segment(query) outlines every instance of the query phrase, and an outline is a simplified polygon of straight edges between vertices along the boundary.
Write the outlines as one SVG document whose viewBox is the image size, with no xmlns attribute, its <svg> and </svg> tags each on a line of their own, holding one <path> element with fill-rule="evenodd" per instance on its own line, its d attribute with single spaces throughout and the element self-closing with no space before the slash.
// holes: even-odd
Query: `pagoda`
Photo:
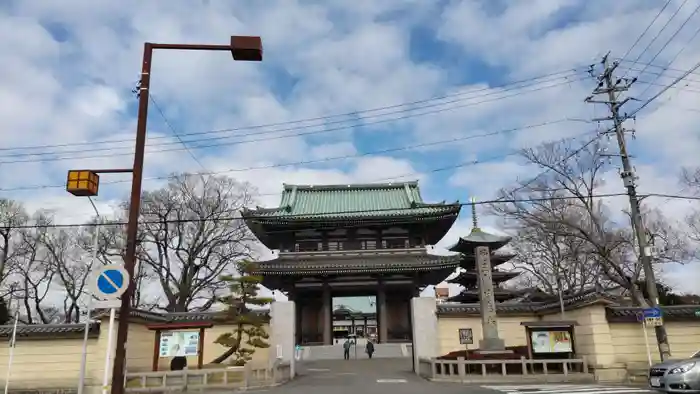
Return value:
<svg viewBox="0 0 700 394">
<path fill-rule="evenodd" d="M 478 272 L 476 266 L 476 260 L 473 255 L 465 254 L 460 254 L 460 259 L 459 268 L 461 271 L 456 278 L 446 280 L 448 283 L 457 284 L 463 287 L 463 290 L 458 294 L 448 299 L 449 302 L 468 303 L 479 303 Z M 492 275 L 495 301 L 500 302 L 510 301 L 522 295 L 520 291 L 504 289 L 500 285 L 504 282 L 519 276 L 521 272 L 515 272 L 511 271 L 507 272 L 499 270 L 496 267 L 505 263 L 516 256 L 512 254 L 498 254 L 491 252 Z"/>
<path fill-rule="evenodd" d="M 458 252 L 463 256 L 470 256 L 475 263 L 477 270 L 476 276 L 478 284 L 478 295 L 482 325 L 483 338 L 479 341 L 479 350 L 487 352 L 506 352 L 504 340 L 499 337 L 496 310 L 496 292 L 494 286 L 493 270 L 491 259 L 494 255 L 493 252 L 508 244 L 512 238 L 508 236 L 500 236 L 485 232 L 478 227 L 476 212 L 476 202 L 472 200 L 472 206 L 473 228 L 469 235 L 462 237 L 452 246 L 447 249 L 451 251 Z"/>
<path fill-rule="evenodd" d="M 279 207 L 246 209 L 241 214 L 250 229 L 263 244 L 275 252 L 276 258 L 259 263 L 259 274 L 263 277 L 262 284 L 270 289 L 281 291 L 297 305 L 296 326 L 297 344 L 332 344 L 332 297 L 376 296 L 378 342 L 407 342 L 411 340 L 410 299 L 419 295 L 419 291 L 427 286 L 439 283 L 458 267 L 459 256 L 440 256 L 429 254 L 426 245 L 434 245 L 446 234 L 457 218 L 461 207 L 460 203 L 428 203 L 423 201 L 417 182 L 346 185 L 284 185 Z"/>
</svg>

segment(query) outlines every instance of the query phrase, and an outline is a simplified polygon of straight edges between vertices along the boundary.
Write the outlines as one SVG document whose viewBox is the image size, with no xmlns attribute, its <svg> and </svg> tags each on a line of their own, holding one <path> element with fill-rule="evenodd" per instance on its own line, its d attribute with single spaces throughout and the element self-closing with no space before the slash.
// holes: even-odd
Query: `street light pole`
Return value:
<svg viewBox="0 0 700 394">
<path fill-rule="evenodd" d="M 262 61 L 262 45 L 260 37 L 242 36 L 232 36 L 230 45 L 172 44 L 144 43 L 144 47 L 141 76 L 138 91 L 139 102 L 138 109 L 134 159 L 132 171 L 132 180 L 126 236 L 126 249 L 124 259 L 124 267 L 130 278 L 134 278 L 134 274 L 136 262 L 136 247 L 141 198 L 148 111 L 150 82 L 152 59 L 154 49 L 190 50 L 201 51 L 231 51 L 234 60 L 249 61 Z M 115 356 L 112 374 L 111 394 L 123 394 L 125 385 L 126 347 L 128 336 L 128 326 L 132 299 L 136 286 L 133 279 L 121 298 L 116 343 Z"/>
<path fill-rule="evenodd" d="M 87 293 L 88 297 L 86 309 L 86 314 L 84 330 L 84 335 L 82 347 L 80 372 L 79 375 L 79 379 L 78 394 L 83 394 L 84 390 L 87 360 L 87 352 L 89 335 L 92 301 L 93 296 L 92 292 L 89 288 Z M 94 202 L 90 196 L 88 198 L 96 215 L 97 224 L 95 227 L 95 232 L 93 238 L 93 250 L 90 265 L 90 270 L 91 272 L 97 260 L 99 241 L 100 226 L 101 216 Z"/>
</svg>

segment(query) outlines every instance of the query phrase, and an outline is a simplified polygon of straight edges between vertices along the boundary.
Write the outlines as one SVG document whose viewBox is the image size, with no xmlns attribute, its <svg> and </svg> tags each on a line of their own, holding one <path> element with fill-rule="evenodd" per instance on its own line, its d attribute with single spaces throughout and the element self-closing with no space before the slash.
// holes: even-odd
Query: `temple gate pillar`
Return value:
<svg viewBox="0 0 700 394">
<path fill-rule="evenodd" d="M 322 325 L 323 327 L 323 339 L 324 345 L 332 345 L 332 297 L 330 288 L 327 284 L 323 286 L 322 303 L 322 313 L 321 313 L 323 321 Z"/>
<path fill-rule="evenodd" d="M 384 343 L 388 342 L 388 327 L 386 295 L 386 291 L 384 285 L 380 284 L 378 287 L 377 300 L 378 316 L 378 338 L 380 343 Z"/>
</svg>

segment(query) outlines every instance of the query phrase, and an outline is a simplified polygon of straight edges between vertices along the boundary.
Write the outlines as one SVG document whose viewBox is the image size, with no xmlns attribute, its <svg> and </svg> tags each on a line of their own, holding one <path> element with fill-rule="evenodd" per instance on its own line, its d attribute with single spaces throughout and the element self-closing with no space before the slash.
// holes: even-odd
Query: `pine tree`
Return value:
<svg viewBox="0 0 700 394">
<path fill-rule="evenodd" d="M 230 348 L 211 363 L 220 364 L 232 356 L 231 364 L 241 366 L 250 361 L 256 349 L 270 347 L 266 340 L 270 337 L 266 331 L 266 326 L 269 320 L 265 314 L 260 313 L 259 308 L 270 304 L 273 299 L 259 296 L 259 286 L 263 278 L 254 274 L 257 266 L 254 262 L 246 261 L 240 261 L 237 266 L 238 276 L 228 275 L 221 277 L 229 285 L 230 295 L 220 299 L 227 305 L 227 310 L 221 317 L 222 321 L 234 326 L 232 332 L 223 334 L 214 342 Z M 251 309 L 251 306 L 258 307 L 258 311 Z"/>
</svg>

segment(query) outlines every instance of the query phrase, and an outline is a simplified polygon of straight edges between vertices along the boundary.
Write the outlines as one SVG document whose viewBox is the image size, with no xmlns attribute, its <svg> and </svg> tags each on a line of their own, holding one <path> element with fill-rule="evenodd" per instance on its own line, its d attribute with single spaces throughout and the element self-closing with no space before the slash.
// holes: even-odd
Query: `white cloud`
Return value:
<svg viewBox="0 0 700 394">
<path fill-rule="evenodd" d="M 233 63 L 229 53 L 156 51 L 153 62 L 152 92 L 178 133 L 235 128 L 359 111 L 451 93 L 473 91 L 447 105 L 427 109 L 452 108 L 424 116 L 413 116 L 424 109 L 379 118 L 405 118 L 400 121 L 371 125 L 377 112 L 347 116 L 364 127 L 232 145 L 233 140 L 269 138 L 274 130 L 302 127 L 278 135 L 337 128 L 336 118 L 309 127 L 310 122 L 186 137 L 190 139 L 217 136 L 253 135 L 199 143 L 217 145 L 215 149 L 191 149 L 195 156 L 210 171 L 238 170 L 227 174 L 253 184 L 261 191 L 260 204 L 276 205 L 282 182 L 307 184 L 369 182 L 407 175 L 398 180 L 420 179 L 432 195 L 473 195 L 486 199 L 516 178 L 527 178 L 534 171 L 511 158 L 441 173 L 430 173 L 430 169 L 465 161 L 495 157 L 515 149 L 594 130 L 595 124 L 570 122 L 407 152 L 309 165 L 282 165 L 446 139 L 562 119 L 588 119 L 605 115 L 603 109 L 582 103 L 596 83 L 590 79 L 553 80 L 562 85 L 524 94 L 499 88 L 474 92 L 483 87 L 589 64 L 609 50 L 621 57 L 660 8 L 659 2 L 580 0 L 527 2 L 501 6 L 487 1 L 451 1 L 442 9 L 430 2 L 388 0 L 383 2 L 334 0 L 325 2 L 275 1 L 261 5 L 254 2 L 203 2 L 169 1 L 167 8 L 158 2 L 121 1 L 118 6 L 81 0 L 53 1 L 41 0 L 0 5 L 0 63 L 4 64 L 0 82 L 0 144 L 3 148 L 49 144 L 91 143 L 74 149 L 100 149 L 98 141 L 134 138 L 136 100 L 131 91 L 138 77 L 143 41 L 166 42 L 226 43 L 230 34 L 259 34 L 264 38 L 264 63 Z M 688 82 L 664 95 L 636 117 L 637 141 L 632 144 L 642 192 L 677 190 L 676 177 L 680 166 L 700 165 L 699 113 L 691 110 L 699 104 L 700 82 Z M 95 156 L 128 153 L 120 156 L 25 163 L 6 163 L 40 157 L 15 156 L 21 151 L 0 150 L 0 188 L 7 189 L 30 185 L 62 185 L 67 168 L 131 166 L 131 143 L 124 143 L 121 150 L 93 152 Z M 0 194 L 24 201 L 30 209 L 47 206 L 58 210 L 63 222 L 81 222 L 92 214 L 88 202 L 68 196 L 61 187 Z M 161 177 L 175 171 L 196 171 L 201 169 L 186 150 L 147 155 L 146 178 Z M 129 187 L 128 175 L 104 175 L 99 205 L 106 212 L 128 193 Z M 686 28 L 654 61 L 664 66 L 686 42 L 694 29 Z M 672 68 L 689 69 L 700 57 L 700 39 L 687 46 Z M 678 200 L 648 199 L 677 219 L 693 204 Z M 640 60 L 649 61 L 692 8 L 687 7 Z M 152 106 L 148 124 L 150 136 L 170 136 L 171 132 Z M 661 69 L 649 69 L 629 94 L 641 94 Z M 445 239 L 468 233 L 468 218 L 462 219 Z M 659 22 L 627 59 L 632 61 L 661 26 Z M 667 83 L 680 74 L 669 69 L 656 83 Z M 621 190 L 621 182 L 613 172 L 606 188 Z M 648 98 L 662 87 L 653 85 L 640 99 Z M 164 180 L 148 180 L 144 187 L 158 187 Z M 617 209 L 625 207 L 624 198 L 610 201 Z M 697 266 L 687 266 L 681 270 L 697 275 Z M 659 19 L 665 22 L 671 15 L 672 6 Z M 484 225 L 494 226 L 492 218 L 483 218 Z M 627 72 L 630 63 L 623 63 L 619 72 Z M 173 145 L 149 150 L 179 148 Z"/>
</svg>

